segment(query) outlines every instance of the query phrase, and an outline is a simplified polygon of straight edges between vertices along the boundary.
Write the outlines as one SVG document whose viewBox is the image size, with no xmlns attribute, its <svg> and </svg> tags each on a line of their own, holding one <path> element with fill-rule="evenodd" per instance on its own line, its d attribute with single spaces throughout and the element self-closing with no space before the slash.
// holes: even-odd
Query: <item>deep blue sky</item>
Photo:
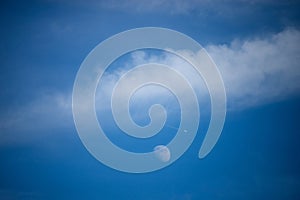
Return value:
<svg viewBox="0 0 300 200">
<path fill-rule="evenodd" d="M 249 3 L 240 0 L 210 2 L 206 1 L 180 1 L 157 3 L 160 1 L 114 1 L 110 3 L 91 1 L 89 4 L 82 0 L 72 1 L 40 0 L 42 1 L 17 1 L 1 2 L 0 11 L 0 50 L 1 62 L 0 85 L 0 199 L 169 199 L 296 199 L 300 199 L 300 150 L 299 121 L 300 108 L 299 67 L 300 59 L 298 54 L 300 5 L 297 1 L 253 1 Z M 205 131 L 208 119 L 202 118 L 204 123 L 191 147 L 179 160 L 162 170 L 147 174 L 133 174 L 123 173 L 106 167 L 91 156 L 80 141 L 73 122 L 71 106 L 71 93 L 77 71 L 86 55 L 99 43 L 114 34 L 133 28 L 155 26 L 169 28 L 185 33 L 206 47 L 218 64 L 223 75 L 228 97 L 229 110 L 221 137 L 214 149 L 205 159 L 199 160 L 197 156 Z"/>
</svg>

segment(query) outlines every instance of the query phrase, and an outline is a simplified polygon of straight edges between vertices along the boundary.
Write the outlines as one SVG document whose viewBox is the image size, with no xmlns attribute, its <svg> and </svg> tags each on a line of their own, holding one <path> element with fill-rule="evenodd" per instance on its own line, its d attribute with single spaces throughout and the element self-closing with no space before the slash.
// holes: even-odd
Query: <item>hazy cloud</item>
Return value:
<svg viewBox="0 0 300 200">
<path fill-rule="evenodd" d="M 254 0 L 250 1 L 244 0 L 217 0 L 213 1 L 207 0 L 154 0 L 150 1 L 144 0 L 125 0 L 123 1 L 113 0 L 108 2 L 106 1 L 98 1 L 98 5 L 103 8 L 115 10 L 120 10 L 130 12 L 134 11 L 137 12 L 163 12 L 169 14 L 187 14 L 194 11 L 209 12 L 224 16 L 232 15 L 233 13 L 238 14 L 245 14 L 245 10 L 249 14 L 248 12 L 251 8 L 260 6 L 277 5 L 288 5 L 297 3 L 297 0 L 280 1 L 276 0 Z"/>
<path fill-rule="evenodd" d="M 227 91 L 227 95 L 229 99 L 230 106 L 236 108 L 241 108 L 277 101 L 286 98 L 290 96 L 299 94 L 300 86 L 300 50 L 299 46 L 300 42 L 300 31 L 289 28 L 281 32 L 265 38 L 260 38 L 242 41 L 236 40 L 229 45 L 212 45 L 205 47 L 221 71 Z"/>
<path fill-rule="evenodd" d="M 205 85 L 200 76 L 190 64 L 182 59 L 172 54 L 164 52 L 158 55 L 150 55 L 144 51 L 134 51 L 130 56 L 130 61 L 126 63 L 124 68 L 105 74 L 102 78 L 102 84 L 100 88 L 96 94 L 96 100 L 99 105 L 106 105 L 108 106 L 96 107 L 100 110 L 105 110 L 110 108 L 109 98 L 102 98 L 105 97 L 110 97 L 112 91 L 114 87 L 122 76 L 127 73 L 130 68 L 145 64 L 153 63 L 157 63 L 166 65 L 177 71 L 177 73 L 181 74 L 183 78 L 185 78 L 187 83 L 191 84 L 196 92 L 194 92 L 203 98 L 206 93 L 202 91 L 205 90 Z M 132 99 L 132 102 L 139 105 L 149 101 L 151 99 L 157 99 L 161 102 L 170 102 L 171 94 L 164 90 L 157 88 L 160 86 L 148 86 L 140 89 Z M 179 81 L 177 76 L 174 74 L 169 74 L 159 73 L 155 75 L 155 80 L 168 80 L 172 83 L 176 83 Z M 135 69 L 140 71 L 138 77 L 130 77 L 136 80 L 144 80 L 148 78 L 149 74 L 143 72 L 143 70 Z M 186 96 L 187 90 L 186 92 L 183 85 L 178 84 L 177 86 L 180 92 L 179 96 Z M 129 93 L 133 92 L 126 88 L 133 88 L 133 82 L 127 82 L 127 84 L 123 87 L 125 91 Z"/>
<path fill-rule="evenodd" d="M 29 137 L 30 138 L 28 134 L 38 134 L 38 132 L 47 130 L 49 131 L 58 128 L 68 127 L 72 126 L 71 97 L 70 93 L 66 94 L 57 92 L 55 93 L 48 93 L 40 94 L 39 97 L 33 100 L 29 103 L 8 108 L 6 111 L 1 113 L 0 118 L 0 132 L 1 142 L 16 142 L 16 137 L 15 133 L 22 132 L 24 135 L 18 134 L 17 141 L 19 142 L 25 140 Z"/>
<path fill-rule="evenodd" d="M 273 0 L 216 0 L 213 1 L 207 0 L 150 0 L 152 1 L 144 0 L 109 0 L 111 1 L 97 0 L 86 1 L 80 0 L 45 0 L 43 1 L 57 3 L 74 6 L 79 6 L 82 8 L 95 9 L 99 10 L 101 9 L 117 11 L 143 13 L 153 13 L 178 14 L 186 14 L 196 12 L 201 15 L 211 13 L 225 17 L 235 16 L 236 14 L 240 15 L 247 14 L 253 14 L 253 8 L 264 6 L 279 6 L 294 5 L 300 2 L 296 0 L 289 0 L 285 1 Z"/>
<path fill-rule="evenodd" d="M 219 68 L 223 78 L 227 94 L 228 102 L 228 108 L 234 110 L 239 109 L 243 109 L 286 99 L 299 94 L 300 90 L 300 49 L 298 45 L 300 44 L 300 30 L 289 28 L 281 32 L 265 38 L 259 38 L 248 40 L 236 40 L 227 45 L 210 45 L 205 48 L 213 59 Z M 0 123 L 1 141 L 10 140 L 13 136 L 11 132 L 26 132 L 44 130 L 55 128 L 69 127 L 72 123 L 71 92 L 56 92 L 52 93 L 44 93 L 40 95 L 30 103 L 9 108 L 0 114 Z M 142 51 L 138 51 L 131 54 L 131 60 L 125 66 L 105 75 L 102 81 L 103 85 L 96 96 L 96 105 L 106 105 L 105 109 L 110 109 L 109 98 L 102 97 L 110 97 L 111 91 L 121 76 L 128 71 L 129 67 L 151 62 L 164 64 L 171 66 L 185 76 L 194 88 L 199 97 L 207 98 L 208 94 L 204 92 L 205 86 L 203 81 L 199 82 L 200 77 L 189 64 L 172 54 L 150 55 Z M 167 94 L 162 90 L 158 90 L 154 87 L 149 87 L 150 91 L 145 89 L 140 91 L 135 97 L 134 103 L 147 101 L 151 96 L 152 99 L 160 98 L 161 102 L 169 100 L 171 94 Z M 197 60 L 197 55 L 191 55 L 189 51 L 185 53 Z M 146 74 L 137 78 L 143 79 L 143 76 L 149 76 Z M 167 74 L 161 74 L 162 79 Z"/>
<path fill-rule="evenodd" d="M 299 94 L 300 88 L 300 49 L 298 45 L 300 42 L 300 31 L 295 29 L 289 28 L 281 32 L 265 38 L 259 38 L 248 40 L 235 40 L 228 45 L 208 45 L 206 49 L 217 65 L 223 78 L 227 94 L 228 102 L 228 108 L 233 109 L 243 109 L 254 106 L 282 100 L 291 96 Z M 144 52 L 139 51 L 132 54 L 130 63 L 128 65 L 136 66 L 141 64 L 154 62 L 171 66 L 185 76 L 189 81 L 201 98 L 207 96 L 207 93 L 203 93 L 205 86 L 203 82 L 199 82 L 199 78 L 201 79 L 188 63 L 177 57 L 171 54 L 165 54 L 149 56 Z M 124 69 L 108 74 L 104 78 L 104 87 L 97 97 L 100 102 L 102 94 L 109 95 L 109 90 L 111 90 L 118 80 L 128 69 L 125 67 Z M 161 94 L 161 90 L 156 92 L 154 87 L 152 91 L 148 91 L 140 92 L 138 98 L 145 101 L 151 96 L 155 95 L 160 98 L 167 97 Z M 182 51 L 181 53 L 193 59 L 197 59 L 197 54 Z M 145 74 L 135 78 L 143 79 L 148 74 Z M 161 78 L 168 75 L 161 73 Z"/>
</svg>

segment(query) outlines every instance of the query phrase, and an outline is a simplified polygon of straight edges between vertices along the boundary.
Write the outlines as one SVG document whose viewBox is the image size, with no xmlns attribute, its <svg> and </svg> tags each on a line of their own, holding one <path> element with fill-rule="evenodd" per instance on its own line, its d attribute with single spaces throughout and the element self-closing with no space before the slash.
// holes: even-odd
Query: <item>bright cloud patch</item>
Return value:
<svg viewBox="0 0 300 200">
<path fill-rule="evenodd" d="M 206 49 L 217 65 L 223 78 L 227 95 L 229 109 L 243 109 L 254 106 L 278 101 L 298 94 L 300 89 L 300 49 L 298 45 L 300 42 L 300 31 L 293 29 L 287 29 L 279 33 L 272 35 L 267 38 L 247 40 L 242 41 L 236 40 L 227 45 L 208 45 Z M 180 72 L 189 82 L 195 90 L 199 98 L 203 98 L 208 95 L 203 82 L 191 65 L 174 55 L 169 53 L 165 53 L 150 56 L 142 51 L 131 53 L 131 60 L 126 65 L 135 66 L 145 63 L 160 63 L 170 66 Z M 112 89 L 122 75 L 128 71 L 126 66 L 124 69 L 115 71 L 103 77 L 104 78 L 102 92 L 97 97 L 101 102 L 101 95 L 109 95 L 108 90 Z M 160 91 L 144 91 L 137 97 L 144 102 L 151 96 L 155 95 L 160 98 L 166 98 Z M 180 53 L 191 59 L 198 59 L 198 54 L 193 54 L 189 51 L 181 51 Z M 149 74 L 143 74 L 135 79 L 144 79 Z M 161 74 L 162 78 L 168 74 Z"/>
<path fill-rule="evenodd" d="M 71 109 L 71 96 L 69 92 L 68 95 L 60 93 L 47 93 L 41 94 L 38 98 L 27 104 L 17 106 L 13 108 L 8 108 L 6 112 L 2 112 L 0 116 L 0 130 L 1 142 L 8 143 L 17 141 L 21 142 L 28 139 L 30 140 L 32 136 L 31 134 L 36 133 L 47 130 L 52 130 L 56 128 L 61 128 L 68 127 L 72 124 Z M 25 134 L 14 135 L 19 132 L 23 132 Z"/>
<path fill-rule="evenodd" d="M 219 68 L 223 78 L 226 90 L 228 101 L 228 108 L 232 110 L 243 109 L 255 106 L 286 99 L 299 94 L 300 88 L 300 49 L 298 45 L 300 44 L 300 31 L 293 29 L 287 29 L 279 33 L 266 38 L 260 38 L 242 41 L 236 40 L 227 45 L 208 45 L 206 49 Z M 52 127 L 63 127 L 67 120 L 68 124 L 72 124 L 71 109 L 71 95 L 60 93 L 40 95 L 39 98 L 33 100 L 30 104 L 22 105 L 12 108 L 7 108 L 7 111 L 1 114 L 0 132 L 5 132 L 5 130 L 43 130 Z M 131 54 L 130 60 L 117 70 L 110 73 L 106 73 L 102 81 L 103 85 L 100 91 L 96 93 L 96 104 L 101 105 L 106 105 L 108 106 L 100 109 L 110 109 L 109 98 L 112 90 L 121 76 L 128 71 L 129 66 L 135 66 L 151 62 L 164 64 L 172 67 L 182 73 L 192 86 L 200 99 L 200 104 L 209 100 L 204 83 L 201 78 L 193 69 L 189 64 L 176 56 L 171 54 L 149 55 L 142 51 L 138 51 Z M 158 90 L 157 87 L 148 87 L 150 90 L 142 90 L 136 93 L 133 103 L 144 102 L 150 99 L 158 99 L 162 102 L 169 102 L 170 94 L 162 90 Z M 193 55 L 188 52 L 181 52 L 196 59 L 198 55 Z M 142 79 L 149 74 L 144 74 L 143 76 L 137 77 Z M 162 78 L 167 74 L 161 74 Z"/>
<path fill-rule="evenodd" d="M 219 68 L 224 79 L 230 106 L 234 108 L 242 108 L 280 100 L 289 96 L 298 94 L 300 89 L 300 50 L 299 46 L 300 42 L 300 31 L 293 29 L 287 29 L 282 32 L 271 36 L 267 38 L 242 41 L 235 40 L 229 45 L 212 45 L 205 47 Z"/>
</svg>

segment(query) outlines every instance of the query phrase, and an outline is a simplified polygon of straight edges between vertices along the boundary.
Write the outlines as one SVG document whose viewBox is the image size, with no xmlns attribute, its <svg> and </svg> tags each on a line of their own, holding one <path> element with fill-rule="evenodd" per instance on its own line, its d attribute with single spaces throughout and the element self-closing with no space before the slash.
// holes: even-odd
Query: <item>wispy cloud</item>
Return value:
<svg viewBox="0 0 300 200">
<path fill-rule="evenodd" d="M 125 67 L 106 74 L 102 78 L 102 82 L 101 86 L 96 94 L 96 100 L 101 107 L 98 107 L 99 111 L 104 110 L 110 109 L 110 97 L 113 89 L 116 85 L 122 76 L 128 72 L 130 68 L 140 66 L 145 64 L 154 63 L 162 64 L 168 66 L 173 69 L 177 71 L 177 73 L 182 75 L 186 82 L 192 85 L 197 94 L 203 99 L 206 93 L 202 91 L 205 89 L 205 84 L 192 66 L 187 62 L 173 54 L 164 52 L 157 54 L 152 54 L 141 50 L 133 52 L 130 56 L 130 60 L 126 62 Z M 166 91 L 158 88 L 160 86 L 156 86 L 151 87 L 143 87 L 135 93 L 134 97 L 131 102 L 136 106 L 140 106 L 140 105 L 155 99 L 162 103 L 173 102 L 169 100 L 172 98 L 171 93 Z M 121 87 L 128 93 L 134 92 L 129 89 L 133 87 L 136 80 L 142 81 L 148 79 L 150 75 L 147 73 L 143 72 L 143 69 L 132 69 L 137 71 L 138 76 L 134 75 L 127 75 L 127 79 L 134 79 L 134 81 L 129 81 Z M 175 73 L 171 73 L 167 74 L 163 73 L 158 73 L 154 75 L 156 80 L 168 80 L 168 83 L 179 83 L 178 77 Z M 178 91 L 180 92 L 179 96 L 185 96 L 192 101 L 186 94 L 190 94 L 186 90 L 185 85 L 177 84 Z M 123 102 L 126 102 L 125 95 Z M 149 65 L 148 67 L 154 67 Z M 119 101 L 123 101 L 120 98 Z M 118 96 L 121 98 L 123 96 Z"/>
<path fill-rule="evenodd" d="M 223 76 L 229 100 L 230 106 L 234 108 L 243 108 L 281 100 L 290 96 L 299 94 L 300 88 L 300 31 L 295 29 L 288 28 L 283 31 L 265 38 L 258 38 L 250 40 L 235 40 L 229 45 L 212 45 L 205 47 L 219 68 Z"/>
<path fill-rule="evenodd" d="M 117 11 L 141 13 L 153 13 L 178 14 L 186 14 L 196 12 L 199 14 L 207 13 L 212 13 L 226 17 L 230 17 L 237 14 L 253 14 L 253 8 L 263 6 L 279 6 L 294 5 L 298 3 L 297 0 L 277 1 L 279 0 L 250 0 L 252 1 L 244 0 L 217 0 L 213 1 L 207 0 L 152 0 L 151 1 L 145 0 L 112 0 L 108 1 L 98 0 L 92 0 L 88 2 L 81 0 L 45 0 L 49 2 L 61 3 L 74 6 L 79 6 L 83 8 L 96 9 L 103 9 Z"/>
<path fill-rule="evenodd" d="M 300 44 L 300 31 L 292 28 L 288 28 L 281 32 L 264 38 L 258 38 L 246 40 L 234 40 L 228 45 L 210 45 L 205 48 L 218 67 L 223 78 L 227 94 L 228 102 L 228 108 L 233 110 L 242 109 L 277 101 L 288 98 L 291 96 L 298 95 L 300 91 L 300 47 L 297 45 Z M 144 52 L 139 51 L 132 54 L 130 65 L 135 66 L 146 63 L 159 63 L 171 66 L 182 74 L 188 79 L 190 84 L 195 88 L 197 93 L 201 93 L 200 99 L 209 93 L 202 93 L 205 87 L 204 82 L 199 82 L 199 77 L 189 64 L 176 56 L 169 54 L 164 54 L 151 56 L 147 56 Z M 122 75 L 128 70 L 124 69 L 106 75 L 103 82 L 106 83 L 102 89 L 102 94 L 109 95 L 108 89 L 112 89 Z M 161 92 L 150 91 L 140 92 L 138 97 L 142 102 L 147 100 L 151 96 L 164 97 Z M 198 59 L 198 55 L 182 51 L 182 53 L 189 57 L 194 57 L 191 59 Z M 149 74 L 143 74 L 135 78 L 142 79 Z M 162 80 L 167 74 L 161 74 Z M 97 96 L 100 102 L 101 97 Z"/>
<path fill-rule="evenodd" d="M 71 93 L 62 93 L 56 92 L 54 93 L 44 93 L 39 95 L 38 97 L 27 104 L 24 104 L 7 108 L 5 112 L 3 111 L 0 116 L 0 131 L 1 143 L 20 142 L 32 138 L 32 134 L 37 134 L 40 132 L 54 130 L 57 128 L 61 128 L 68 127 L 72 126 L 71 103 Z"/>
<path fill-rule="evenodd" d="M 300 44 L 300 31 L 292 28 L 288 28 L 277 34 L 269 35 L 269 37 L 246 40 L 234 40 L 228 45 L 210 45 L 205 47 L 219 68 L 223 78 L 227 94 L 229 108 L 233 110 L 239 109 L 243 109 L 286 99 L 299 94 L 300 90 L 300 49 L 298 45 Z M 21 105 L 8 108 L 1 113 L 0 118 L 0 134 L 2 142 L 13 140 L 16 137 L 11 133 L 16 132 L 20 133 L 37 132 L 58 128 L 69 127 L 73 125 L 71 103 L 71 92 L 55 92 L 53 93 L 44 93 L 39 95 L 28 104 Z M 189 81 L 201 98 L 209 95 L 203 92 L 205 86 L 203 81 L 199 83 L 199 77 L 187 63 L 174 55 L 165 54 L 148 56 L 145 52 L 139 51 L 131 54 L 131 61 L 128 65 L 136 66 L 142 64 L 151 62 L 165 64 L 173 67 L 185 76 Z M 96 104 L 101 105 L 107 105 L 109 110 L 110 108 L 109 98 L 102 97 L 109 97 L 113 88 L 121 76 L 128 71 L 128 66 L 125 67 L 107 74 L 103 78 L 102 83 L 104 83 L 96 97 Z M 132 103 L 144 102 L 150 99 L 160 98 L 161 102 L 169 100 L 170 94 L 164 95 L 165 91 L 149 87 L 152 91 L 142 90 L 135 96 L 136 100 Z M 21 136 L 26 139 L 27 135 L 18 135 L 18 142 Z M 190 55 L 196 59 L 198 55 Z M 161 74 L 162 79 L 166 74 Z M 137 77 L 143 79 L 142 76 Z"/>
<path fill-rule="evenodd" d="M 250 9 L 261 6 L 270 6 L 278 5 L 276 6 L 285 5 L 290 5 L 298 2 L 294 0 L 285 1 L 271 0 L 254 0 L 250 1 L 244 0 L 218 0 L 214 1 L 206 0 L 175 0 L 171 1 L 167 0 L 154 0 L 150 1 L 144 0 L 125 0 L 123 1 L 113 0 L 108 2 L 106 1 L 97 1 L 98 6 L 102 8 L 114 10 L 120 10 L 128 12 L 137 12 L 141 13 L 154 12 L 163 12 L 167 14 L 187 14 L 191 12 L 208 12 L 224 16 L 232 16 L 232 14 L 245 14 L 245 10 L 250 15 Z"/>
<path fill-rule="evenodd" d="M 147 1 L 141 0 L 142 1 L 136 0 L 131 0 L 121 1 L 123 2 L 112 0 L 114 1 L 110 1 L 110 3 L 101 3 L 101 7 L 108 8 L 106 9 L 122 10 L 127 11 L 129 10 L 139 12 L 156 12 L 169 11 L 172 13 L 176 13 L 176 14 L 180 13 L 184 13 L 190 10 L 191 6 L 191 2 L 187 1 L 177 1 L 179 0 L 174 1 L 160 0 Z"/>
</svg>

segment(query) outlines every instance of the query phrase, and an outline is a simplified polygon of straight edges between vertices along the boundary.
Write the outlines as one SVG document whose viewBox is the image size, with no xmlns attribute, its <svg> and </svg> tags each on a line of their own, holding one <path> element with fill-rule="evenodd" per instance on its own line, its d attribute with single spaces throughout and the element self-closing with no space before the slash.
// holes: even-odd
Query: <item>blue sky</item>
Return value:
<svg viewBox="0 0 300 200">
<path fill-rule="evenodd" d="M 290 199 L 299 199 L 300 175 L 299 109 L 300 79 L 300 53 L 299 2 L 290 0 L 285 2 L 269 0 L 247 2 L 242 0 L 216 1 L 177 0 L 173 1 L 142 1 L 132 0 L 104 2 L 98 1 L 42 0 L 38 1 L 1 1 L 0 36 L 1 65 L 0 82 L 0 199 L 171 199 Z M 212 152 L 205 158 L 201 160 L 197 157 L 209 120 L 208 114 L 201 115 L 200 127 L 194 142 L 185 154 L 171 165 L 161 170 L 146 174 L 129 174 L 110 169 L 91 156 L 80 141 L 73 121 L 71 105 L 72 87 L 78 70 L 83 60 L 92 49 L 102 41 L 113 35 L 126 30 L 145 26 L 152 26 L 170 28 L 181 32 L 191 37 L 204 46 L 219 68 L 224 80 L 228 101 L 227 117 L 221 137 Z M 123 136 L 112 135 L 111 139 L 128 150 L 137 151 L 149 150 L 147 144 L 155 141 L 131 141 Z M 146 61 L 150 58 L 139 53 L 130 57 L 133 64 Z M 155 138 L 164 142 L 172 137 L 174 130 L 169 126 L 162 130 L 171 135 Z M 176 65 L 178 60 L 167 57 L 163 60 L 155 54 L 152 59 Z M 169 119 L 170 125 L 178 125 L 177 106 Z M 111 115 L 99 111 L 98 117 L 107 120 L 111 119 Z M 107 129 L 115 130 L 112 122 L 107 122 Z M 136 104 L 137 110 L 144 109 L 142 105 Z M 138 122 L 142 124 L 148 121 L 137 118 Z M 111 72 L 110 75 L 114 78 L 119 74 Z M 115 79 L 106 85 L 110 88 Z M 172 102 L 176 104 L 176 100 L 171 96 Z M 132 146 L 139 142 L 136 148 Z M 154 101 L 152 98 L 147 105 Z"/>
</svg>

